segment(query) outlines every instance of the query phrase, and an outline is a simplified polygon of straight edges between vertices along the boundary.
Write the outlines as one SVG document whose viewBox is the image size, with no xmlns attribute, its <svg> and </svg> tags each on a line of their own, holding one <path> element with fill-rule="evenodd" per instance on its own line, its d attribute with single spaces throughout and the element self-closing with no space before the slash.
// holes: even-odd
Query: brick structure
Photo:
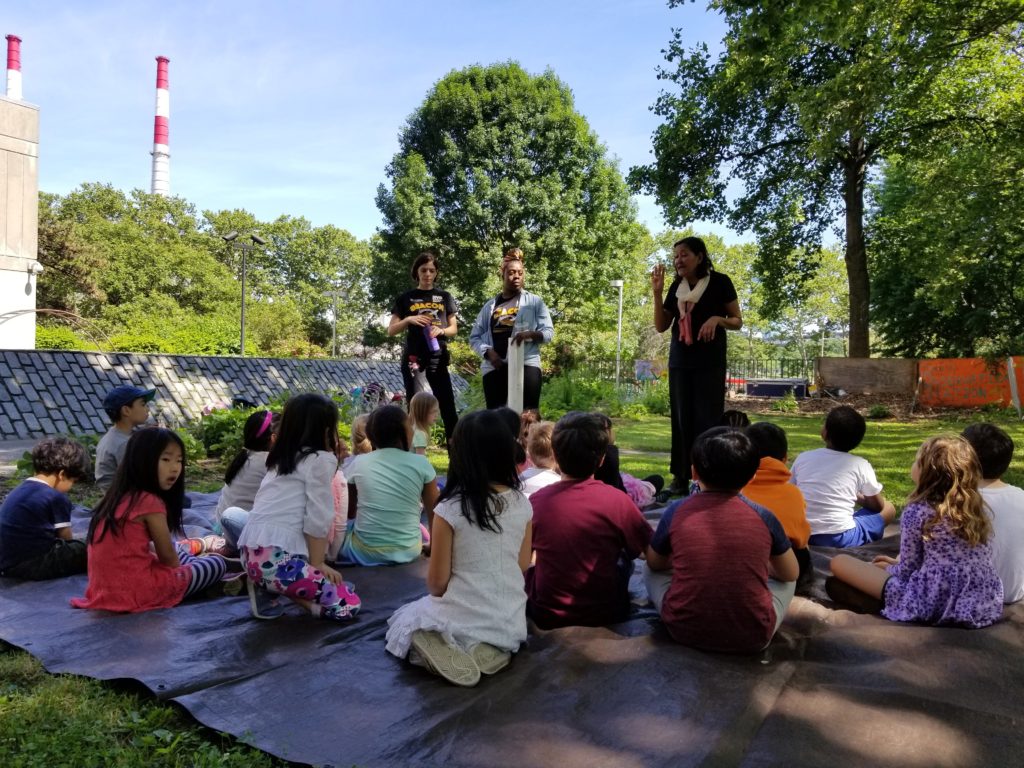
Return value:
<svg viewBox="0 0 1024 768">
<path fill-rule="evenodd" d="M 230 403 L 235 396 L 261 404 L 286 392 L 314 391 L 333 394 L 377 382 L 390 392 L 405 392 L 398 362 L 221 357 L 66 351 L 0 351 L 0 439 L 28 439 L 63 433 L 100 433 L 109 428 L 109 421 L 102 409 L 103 396 L 117 384 L 130 383 L 158 390 L 151 409 L 159 421 L 176 427 L 201 416 L 204 408 Z M 457 392 L 465 391 L 467 382 L 453 374 L 453 383 Z"/>
</svg>

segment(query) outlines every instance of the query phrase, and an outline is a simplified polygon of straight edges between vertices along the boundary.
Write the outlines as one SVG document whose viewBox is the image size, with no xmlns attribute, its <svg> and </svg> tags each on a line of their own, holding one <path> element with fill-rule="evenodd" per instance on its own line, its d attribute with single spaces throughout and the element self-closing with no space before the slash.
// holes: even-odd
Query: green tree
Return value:
<svg viewBox="0 0 1024 768">
<path fill-rule="evenodd" d="M 417 252 L 427 246 L 440 247 L 443 285 L 460 300 L 466 321 L 498 286 L 498 269 L 504 247 L 517 244 L 526 253 L 527 287 L 545 297 L 561 329 L 595 320 L 599 308 L 582 306 L 588 302 L 607 302 L 608 282 L 643 270 L 645 229 L 636 221 L 636 211 L 620 173 L 583 117 L 575 111 L 571 91 L 550 71 L 535 77 L 513 62 L 488 66 L 474 66 L 448 74 L 434 86 L 400 133 L 398 152 L 387 168 L 388 186 L 380 185 L 376 203 L 384 218 L 371 276 L 372 296 L 381 305 L 389 305 L 394 296 L 410 287 L 408 267 Z"/>
<path fill-rule="evenodd" d="M 980 124 L 969 129 L 951 126 L 928 144 L 910 148 L 902 155 L 891 157 L 875 190 L 869 230 L 874 245 L 872 263 L 872 312 L 884 348 L 891 353 L 910 356 L 1001 356 L 1024 353 L 1024 158 L 1024 63 L 1018 49 L 995 49 L 988 65 L 972 78 L 949 83 L 948 99 L 984 101 L 984 111 L 991 116 L 993 128 Z"/>
<path fill-rule="evenodd" d="M 38 303 L 40 307 L 68 312 L 81 316 L 95 316 L 106 297 L 99 284 L 99 277 L 106 263 L 101 253 L 83 238 L 77 221 L 59 218 L 60 197 L 41 191 L 39 198 L 38 244 L 37 259 L 46 268 L 38 280 Z"/>
<path fill-rule="evenodd" d="M 193 206 L 181 198 L 153 195 L 136 190 L 127 195 L 109 185 L 84 184 L 57 202 L 55 215 L 61 220 L 75 222 L 82 240 L 100 256 L 104 265 L 95 278 L 110 305 L 123 305 L 156 294 L 168 296 L 179 306 L 199 314 L 211 313 L 232 298 L 231 275 L 212 255 L 216 244 L 209 234 L 200 230 L 200 221 Z"/>
<path fill-rule="evenodd" d="M 869 355 L 869 280 L 864 228 L 866 178 L 886 155 L 925 141 L 950 124 L 985 125 L 991 117 L 972 104 L 936 99 L 946 81 L 973 74 L 990 51 L 984 42 L 999 35 L 1021 44 L 1024 5 L 1018 0 L 860 0 L 852 4 L 835 0 L 795 0 L 785 3 L 753 3 L 748 0 L 712 0 L 707 7 L 724 15 L 728 28 L 721 54 L 713 61 L 705 44 L 687 50 L 678 29 L 665 55 L 670 66 L 658 75 L 679 88 L 676 93 L 662 92 L 653 110 L 666 121 L 654 134 L 655 163 L 631 171 L 632 184 L 655 195 L 674 224 L 701 219 L 727 220 L 735 229 L 753 231 L 759 242 L 758 267 L 766 279 L 765 312 L 776 315 L 788 297 L 806 290 L 805 282 L 818 263 L 823 235 L 843 220 L 849 299 L 850 355 Z"/>
</svg>

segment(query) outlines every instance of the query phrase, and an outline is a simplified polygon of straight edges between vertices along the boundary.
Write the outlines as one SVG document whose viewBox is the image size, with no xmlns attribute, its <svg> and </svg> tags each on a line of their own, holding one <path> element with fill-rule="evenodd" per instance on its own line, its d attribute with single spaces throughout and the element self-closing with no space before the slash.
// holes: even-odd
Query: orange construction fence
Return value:
<svg viewBox="0 0 1024 768">
<path fill-rule="evenodd" d="M 993 404 L 1008 407 L 1012 401 L 1010 375 L 1006 359 L 992 365 L 979 358 L 964 359 L 921 359 L 918 363 L 920 382 L 919 402 L 924 406 L 977 407 Z M 1024 357 L 1012 358 L 1018 397 L 1024 397 Z"/>
</svg>

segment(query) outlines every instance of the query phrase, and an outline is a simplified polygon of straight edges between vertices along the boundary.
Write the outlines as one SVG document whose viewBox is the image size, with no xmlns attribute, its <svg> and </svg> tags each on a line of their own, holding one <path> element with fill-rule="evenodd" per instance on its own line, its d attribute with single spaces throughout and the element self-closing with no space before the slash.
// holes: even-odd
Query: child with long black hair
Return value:
<svg viewBox="0 0 1024 768">
<path fill-rule="evenodd" d="M 293 397 L 285 405 L 277 438 L 267 457 L 268 472 L 256 495 L 253 507 L 238 542 L 242 561 L 247 573 L 251 609 L 256 618 L 275 618 L 279 613 L 270 611 L 260 602 L 267 592 L 284 595 L 317 617 L 346 621 L 358 612 L 361 602 L 350 585 L 344 583 L 339 572 L 325 564 L 328 534 L 334 523 L 335 511 L 332 481 L 339 465 L 338 410 L 334 402 L 322 395 L 309 393 Z"/>
<path fill-rule="evenodd" d="M 280 415 L 268 410 L 256 410 L 248 417 L 243 427 L 243 447 L 228 466 L 224 478 L 224 485 L 215 513 L 218 519 L 226 508 L 236 506 L 246 510 L 251 509 L 257 491 L 266 473 L 266 459 L 275 438 L 280 421 Z"/>
<path fill-rule="evenodd" d="M 88 584 L 85 597 L 71 600 L 73 607 L 125 612 L 136 612 L 173 606 L 221 580 L 226 572 L 226 560 L 216 555 L 194 557 L 172 540 L 172 532 L 181 530 L 185 477 L 184 445 L 180 437 L 170 429 L 148 428 L 133 432 L 111 486 L 93 511 L 88 533 Z"/>
<path fill-rule="evenodd" d="M 514 459 L 518 435 L 510 432 L 495 411 L 477 411 L 460 418 L 452 439 L 448 480 L 433 518 L 431 555 L 427 578 L 428 595 L 399 609 L 389 620 L 386 650 L 423 666 L 458 686 L 474 686 L 483 674 L 493 674 L 504 668 L 527 635 L 525 612 L 524 571 L 530 564 L 532 507 L 520 490 Z"/>
</svg>

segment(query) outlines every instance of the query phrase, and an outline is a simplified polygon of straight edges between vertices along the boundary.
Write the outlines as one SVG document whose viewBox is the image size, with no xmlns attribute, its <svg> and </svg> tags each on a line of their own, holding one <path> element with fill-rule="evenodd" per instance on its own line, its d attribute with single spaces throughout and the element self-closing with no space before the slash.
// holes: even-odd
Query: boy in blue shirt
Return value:
<svg viewBox="0 0 1024 768">
<path fill-rule="evenodd" d="M 86 543 L 72 539 L 70 518 L 72 503 L 66 494 L 75 482 L 86 475 L 88 468 L 88 454 L 83 446 L 70 438 L 56 437 L 42 440 L 31 450 L 35 475 L 22 483 L 7 496 L 0 508 L 0 575 L 31 580 L 44 580 L 87 572 Z"/>
</svg>

